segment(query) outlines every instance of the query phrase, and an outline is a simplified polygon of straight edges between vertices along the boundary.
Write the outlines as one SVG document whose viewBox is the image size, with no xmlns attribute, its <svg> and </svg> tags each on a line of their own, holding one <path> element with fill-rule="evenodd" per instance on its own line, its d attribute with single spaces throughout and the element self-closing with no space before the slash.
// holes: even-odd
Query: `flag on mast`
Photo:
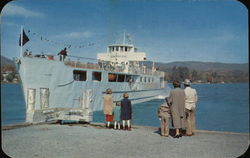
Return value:
<svg viewBox="0 0 250 158">
<path fill-rule="evenodd" d="M 19 42 L 19 46 L 22 46 L 26 44 L 29 40 L 28 36 L 26 35 L 24 30 L 22 30 L 22 35 L 20 34 Z M 21 40 L 22 37 L 22 42 Z"/>
</svg>

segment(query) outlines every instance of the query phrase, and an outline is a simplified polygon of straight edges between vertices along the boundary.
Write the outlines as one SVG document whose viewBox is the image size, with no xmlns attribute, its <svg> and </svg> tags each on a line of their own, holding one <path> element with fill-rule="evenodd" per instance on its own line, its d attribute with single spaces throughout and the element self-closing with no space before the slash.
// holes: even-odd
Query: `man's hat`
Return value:
<svg viewBox="0 0 250 158">
<path fill-rule="evenodd" d="M 184 84 L 185 85 L 191 85 L 191 81 L 189 79 L 185 79 Z"/>
</svg>

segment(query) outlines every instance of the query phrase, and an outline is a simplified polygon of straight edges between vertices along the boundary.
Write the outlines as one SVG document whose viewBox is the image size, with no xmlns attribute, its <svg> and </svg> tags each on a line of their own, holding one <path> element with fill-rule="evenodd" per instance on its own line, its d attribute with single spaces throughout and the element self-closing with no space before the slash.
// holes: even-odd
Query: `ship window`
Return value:
<svg viewBox="0 0 250 158">
<path fill-rule="evenodd" d="M 144 81 L 145 83 L 147 79 L 148 78 L 144 77 Z"/>
<path fill-rule="evenodd" d="M 127 47 L 125 47 L 125 52 L 127 52 Z"/>
<path fill-rule="evenodd" d="M 75 81 L 86 81 L 87 77 L 86 79 L 87 75 L 86 71 L 74 70 L 73 73 L 73 77 Z"/>
<path fill-rule="evenodd" d="M 152 78 L 152 82 L 154 82 L 154 78 Z"/>
<path fill-rule="evenodd" d="M 126 75 L 126 82 L 132 82 L 133 80 L 133 76 L 131 75 Z"/>
<path fill-rule="evenodd" d="M 148 82 L 150 82 L 150 78 L 148 78 Z"/>
<path fill-rule="evenodd" d="M 110 73 L 109 72 L 108 77 L 109 82 L 116 82 L 117 74 Z"/>
<path fill-rule="evenodd" d="M 114 47 L 112 47 L 112 51 L 114 51 Z"/>
<path fill-rule="evenodd" d="M 143 77 L 140 77 L 140 82 L 143 82 Z"/>
<path fill-rule="evenodd" d="M 118 45 L 116 48 L 116 51 L 120 50 L 119 49 Z"/>
<path fill-rule="evenodd" d="M 125 75 L 121 74 L 119 74 L 118 77 L 118 82 L 124 82 L 125 78 Z"/>
<path fill-rule="evenodd" d="M 92 75 L 92 80 L 97 81 L 101 81 L 102 77 L 102 76 L 101 72 L 93 72 Z"/>
<path fill-rule="evenodd" d="M 120 47 L 121 51 L 123 51 L 123 46 Z"/>
</svg>

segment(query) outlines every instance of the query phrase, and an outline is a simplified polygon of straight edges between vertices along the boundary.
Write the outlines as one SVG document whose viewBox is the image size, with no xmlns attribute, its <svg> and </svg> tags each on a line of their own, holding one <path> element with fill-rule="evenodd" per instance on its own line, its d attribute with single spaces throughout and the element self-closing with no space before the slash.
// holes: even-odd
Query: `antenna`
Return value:
<svg viewBox="0 0 250 158">
<path fill-rule="evenodd" d="M 124 29 L 123 36 L 123 44 L 125 44 L 125 31 Z"/>
<path fill-rule="evenodd" d="M 152 67 L 152 71 L 156 70 L 155 69 L 155 64 L 153 59 Z"/>
</svg>

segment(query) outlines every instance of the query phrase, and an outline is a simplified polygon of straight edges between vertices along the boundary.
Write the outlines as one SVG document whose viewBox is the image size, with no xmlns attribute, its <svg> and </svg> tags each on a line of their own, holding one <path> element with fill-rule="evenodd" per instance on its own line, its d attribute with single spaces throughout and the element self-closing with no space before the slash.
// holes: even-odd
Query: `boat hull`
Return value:
<svg viewBox="0 0 250 158">
<path fill-rule="evenodd" d="M 26 105 L 26 122 L 44 122 L 54 120 L 71 120 L 84 121 L 88 122 L 92 121 L 93 115 L 92 116 L 93 111 L 97 111 L 102 110 L 102 99 L 107 88 L 111 88 L 113 92 L 114 101 L 121 101 L 123 93 L 128 92 L 133 105 L 134 104 L 145 102 L 157 98 L 161 95 L 168 95 L 168 89 L 161 86 L 160 79 L 163 76 L 134 74 L 128 74 L 136 79 L 132 82 L 110 82 L 108 77 L 111 72 L 109 71 L 94 68 L 81 68 L 76 66 L 70 66 L 62 62 L 54 60 L 48 60 L 47 58 L 25 57 L 20 57 L 18 61 L 17 67 L 20 77 L 22 83 L 22 87 Z M 101 74 L 101 80 L 95 80 L 92 75 L 96 72 Z M 152 80 L 151 82 L 141 82 L 141 77 L 146 77 Z M 81 74 L 73 74 L 76 72 L 87 72 L 82 77 Z M 126 73 L 121 73 L 120 74 L 126 75 Z"/>
</svg>

